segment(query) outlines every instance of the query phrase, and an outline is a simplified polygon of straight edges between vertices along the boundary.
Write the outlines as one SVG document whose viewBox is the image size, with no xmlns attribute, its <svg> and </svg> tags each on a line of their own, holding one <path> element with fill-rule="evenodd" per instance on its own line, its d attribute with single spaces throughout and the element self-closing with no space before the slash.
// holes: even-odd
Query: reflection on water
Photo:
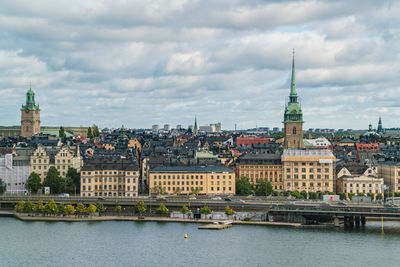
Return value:
<svg viewBox="0 0 400 267">
<path fill-rule="evenodd" d="M 217 231 L 197 230 L 198 224 L 163 223 L 147 222 L 97 222 L 93 223 L 43 222 L 24 222 L 9 218 L 0 218 L 0 260 L 1 266 L 268 266 L 345 266 L 388 265 L 397 266 L 400 259 L 397 252 L 400 241 L 400 222 L 384 222 L 384 235 L 381 234 L 381 221 L 367 221 L 366 227 L 349 229 L 339 228 L 305 228 L 246 226 L 235 226 L 225 230 Z M 184 239 L 186 233 L 188 238 Z"/>
</svg>

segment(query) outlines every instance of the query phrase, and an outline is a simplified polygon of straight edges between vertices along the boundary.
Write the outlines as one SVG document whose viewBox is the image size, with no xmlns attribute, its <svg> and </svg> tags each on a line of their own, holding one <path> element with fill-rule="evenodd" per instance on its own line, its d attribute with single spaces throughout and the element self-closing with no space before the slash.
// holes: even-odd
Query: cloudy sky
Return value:
<svg viewBox="0 0 400 267">
<path fill-rule="evenodd" d="M 33 1 L 1 0 L 0 8 L 0 125 L 19 125 L 20 109 L 30 82 L 40 105 L 42 125 L 90 125 L 95 123 L 103 127 L 118 127 L 122 124 L 130 128 L 150 127 L 154 124 L 192 124 L 196 113 L 200 126 L 220 121 L 224 129 L 233 129 L 235 124 L 241 129 L 259 126 L 282 127 L 283 111 L 289 89 L 292 49 L 296 49 L 296 75 L 298 91 L 301 98 L 306 128 L 367 128 L 370 122 L 376 127 L 379 115 L 383 118 L 384 127 L 399 127 L 400 103 L 400 1 L 340 1 L 283 1 L 227 0 L 103 1 L 97 0 Z"/>
</svg>

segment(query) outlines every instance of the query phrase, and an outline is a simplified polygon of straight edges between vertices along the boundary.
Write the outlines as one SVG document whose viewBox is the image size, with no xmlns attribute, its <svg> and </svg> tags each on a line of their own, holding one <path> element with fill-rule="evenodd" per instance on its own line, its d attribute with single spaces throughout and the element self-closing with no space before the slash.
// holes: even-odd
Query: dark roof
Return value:
<svg viewBox="0 0 400 267">
<path fill-rule="evenodd" d="M 254 165 L 273 164 L 281 164 L 281 156 L 280 154 L 270 153 L 263 153 L 259 154 L 246 154 L 238 158 L 238 164 L 250 164 Z"/>
<path fill-rule="evenodd" d="M 133 171 L 137 171 L 138 169 L 137 163 L 131 159 L 117 159 L 97 158 L 93 158 L 95 159 L 87 160 L 87 161 L 82 168 L 82 171 L 86 171 L 105 170 L 116 170 Z"/>
<path fill-rule="evenodd" d="M 150 172 L 154 173 L 155 172 L 195 172 L 199 173 L 210 172 L 218 172 L 216 173 L 227 172 L 231 173 L 235 172 L 231 169 L 222 165 L 193 165 L 189 166 L 157 166 L 150 170 Z"/>
</svg>

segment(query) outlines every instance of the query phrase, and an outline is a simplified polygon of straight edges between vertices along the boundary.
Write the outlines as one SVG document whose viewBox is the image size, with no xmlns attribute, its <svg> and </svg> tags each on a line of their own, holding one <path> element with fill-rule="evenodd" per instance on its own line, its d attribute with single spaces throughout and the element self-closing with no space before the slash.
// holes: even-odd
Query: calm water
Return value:
<svg viewBox="0 0 400 267">
<path fill-rule="evenodd" d="M 380 223 L 368 223 L 364 230 L 322 229 L 279 228 L 255 226 L 238 226 L 220 231 L 197 230 L 197 224 L 126 222 L 69 223 L 61 222 L 24 222 L 11 218 L 0 218 L 0 266 L 268 266 L 372 266 L 376 264 L 383 266 L 399 266 L 400 258 L 400 222 L 392 223 L 385 223 L 385 234 L 381 235 Z M 188 234 L 189 238 L 185 240 L 183 234 Z"/>
</svg>

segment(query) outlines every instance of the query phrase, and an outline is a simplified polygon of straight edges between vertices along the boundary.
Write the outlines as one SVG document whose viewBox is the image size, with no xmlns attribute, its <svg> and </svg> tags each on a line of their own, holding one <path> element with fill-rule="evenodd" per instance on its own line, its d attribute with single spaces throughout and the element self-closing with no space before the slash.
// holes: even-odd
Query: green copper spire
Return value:
<svg viewBox="0 0 400 267">
<path fill-rule="evenodd" d="M 39 106 L 35 104 L 35 94 L 33 90 L 31 89 L 31 85 L 30 87 L 26 94 L 26 105 L 24 105 L 23 104 L 22 109 L 26 109 L 33 110 L 39 109 Z"/>
<path fill-rule="evenodd" d="M 295 52 L 293 47 L 292 67 L 291 85 L 290 96 L 290 102 L 293 102 L 291 103 L 297 102 L 297 97 L 298 97 L 296 89 L 295 72 L 295 56 L 294 58 Z"/>
</svg>

